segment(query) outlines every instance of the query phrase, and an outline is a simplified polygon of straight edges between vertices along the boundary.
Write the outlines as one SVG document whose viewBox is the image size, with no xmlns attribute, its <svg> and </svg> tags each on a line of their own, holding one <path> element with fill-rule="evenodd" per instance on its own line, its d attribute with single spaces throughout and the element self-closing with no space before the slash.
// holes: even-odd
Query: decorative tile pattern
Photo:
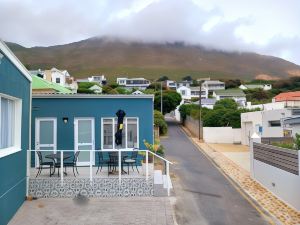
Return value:
<svg viewBox="0 0 300 225">
<path fill-rule="evenodd" d="M 72 198 L 79 194 L 89 197 L 130 197 L 139 196 L 144 197 L 149 196 L 153 196 L 153 177 L 150 177 L 147 182 L 145 178 L 122 178 L 120 183 L 118 178 L 94 178 L 92 182 L 87 178 L 65 178 L 62 184 L 61 179 L 53 178 L 30 178 L 29 183 L 29 194 L 34 197 L 41 198 Z"/>
</svg>

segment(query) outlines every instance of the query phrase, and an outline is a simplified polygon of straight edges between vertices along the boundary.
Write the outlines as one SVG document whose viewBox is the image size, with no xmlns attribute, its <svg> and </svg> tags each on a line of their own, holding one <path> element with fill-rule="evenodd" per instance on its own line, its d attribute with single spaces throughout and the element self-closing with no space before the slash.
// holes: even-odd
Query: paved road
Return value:
<svg viewBox="0 0 300 225">
<path fill-rule="evenodd" d="M 175 177 L 173 182 L 175 194 L 177 199 L 175 207 L 177 221 L 179 225 L 186 224 L 206 224 L 219 225 L 223 224 L 234 225 L 256 225 L 269 224 L 231 184 L 193 144 L 181 129 L 179 125 L 173 122 L 168 122 L 169 127 L 168 138 L 162 139 L 162 143 L 166 149 L 166 157 L 176 162 L 171 168 L 171 174 L 174 173 Z"/>
</svg>

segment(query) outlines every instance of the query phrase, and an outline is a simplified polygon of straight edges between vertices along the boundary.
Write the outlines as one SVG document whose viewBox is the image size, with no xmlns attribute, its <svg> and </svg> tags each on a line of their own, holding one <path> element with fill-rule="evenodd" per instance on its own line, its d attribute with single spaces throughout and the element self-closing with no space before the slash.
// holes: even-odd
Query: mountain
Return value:
<svg viewBox="0 0 300 225">
<path fill-rule="evenodd" d="M 26 48 L 18 44 L 6 42 L 8 45 L 24 64 L 31 69 L 48 69 L 54 67 L 61 69 L 66 69 L 74 76 L 78 78 L 85 77 L 95 74 L 106 74 L 109 80 L 113 80 L 118 76 L 139 77 L 141 76 L 150 79 L 156 79 L 162 75 L 166 75 L 171 79 L 180 80 L 183 76 L 190 75 L 196 78 L 201 77 L 224 78 L 237 78 L 247 80 L 259 77 L 269 79 L 274 79 L 286 77 L 293 75 L 300 75 L 300 66 L 276 57 L 261 55 L 254 53 L 249 53 L 227 52 L 208 49 L 200 46 L 188 45 L 179 42 L 175 43 L 167 43 L 157 44 L 121 41 L 116 39 L 106 38 L 91 38 L 84 40 L 68 44 L 46 47 L 38 47 Z"/>
</svg>

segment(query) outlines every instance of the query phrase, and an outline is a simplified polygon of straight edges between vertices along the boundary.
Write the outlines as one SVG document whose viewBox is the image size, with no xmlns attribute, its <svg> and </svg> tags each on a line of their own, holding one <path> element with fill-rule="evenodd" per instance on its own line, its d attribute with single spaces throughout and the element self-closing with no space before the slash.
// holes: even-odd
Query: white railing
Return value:
<svg viewBox="0 0 300 225">
<path fill-rule="evenodd" d="M 169 170 L 169 165 L 173 163 L 157 154 L 151 151 L 147 150 L 141 150 L 137 149 L 133 148 L 135 149 L 119 149 L 91 150 L 78 150 L 81 152 L 89 152 L 90 157 L 89 166 L 89 176 L 90 182 L 93 182 L 93 154 L 90 153 L 103 152 L 118 152 L 118 175 L 119 181 L 121 184 L 122 174 L 122 164 L 121 156 L 122 152 L 144 152 L 145 156 L 146 166 L 146 179 L 148 182 L 149 176 L 149 153 L 151 153 L 153 157 L 156 157 L 164 161 L 166 166 L 167 184 L 168 197 L 170 194 L 170 186 L 169 181 L 170 177 Z M 61 170 L 60 177 L 62 184 L 64 180 L 63 164 L 64 158 L 64 153 L 67 152 L 72 152 L 76 153 L 74 149 L 70 150 L 60 150 L 54 149 L 56 150 L 28 150 L 27 149 L 28 153 L 33 152 L 51 152 L 60 153 L 60 168 Z M 29 170 L 31 163 L 28 163 L 27 178 L 29 182 L 30 173 Z M 26 157 L 31 158 L 30 154 Z M 36 159 L 34 160 L 37 160 L 37 156 Z"/>
</svg>

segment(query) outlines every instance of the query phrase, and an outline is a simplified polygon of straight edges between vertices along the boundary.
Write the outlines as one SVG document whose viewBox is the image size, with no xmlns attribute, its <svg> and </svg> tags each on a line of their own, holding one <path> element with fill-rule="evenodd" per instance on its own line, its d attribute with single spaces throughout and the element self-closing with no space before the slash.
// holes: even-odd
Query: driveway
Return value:
<svg viewBox="0 0 300 225">
<path fill-rule="evenodd" d="M 179 124 L 172 122 L 168 122 L 169 128 L 168 137 L 161 140 L 166 150 L 166 157 L 175 162 L 171 169 L 171 174 L 174 174 L 173 184 L 175 193 L 177 200 L 175 204 L 175 212 L 178 224 L 190 224 L 239 225 L 258 225 L 269 224 L 264 218 L 232 185 L 206 157 L 201 153 L 180 128 Z"/>
</svg>

